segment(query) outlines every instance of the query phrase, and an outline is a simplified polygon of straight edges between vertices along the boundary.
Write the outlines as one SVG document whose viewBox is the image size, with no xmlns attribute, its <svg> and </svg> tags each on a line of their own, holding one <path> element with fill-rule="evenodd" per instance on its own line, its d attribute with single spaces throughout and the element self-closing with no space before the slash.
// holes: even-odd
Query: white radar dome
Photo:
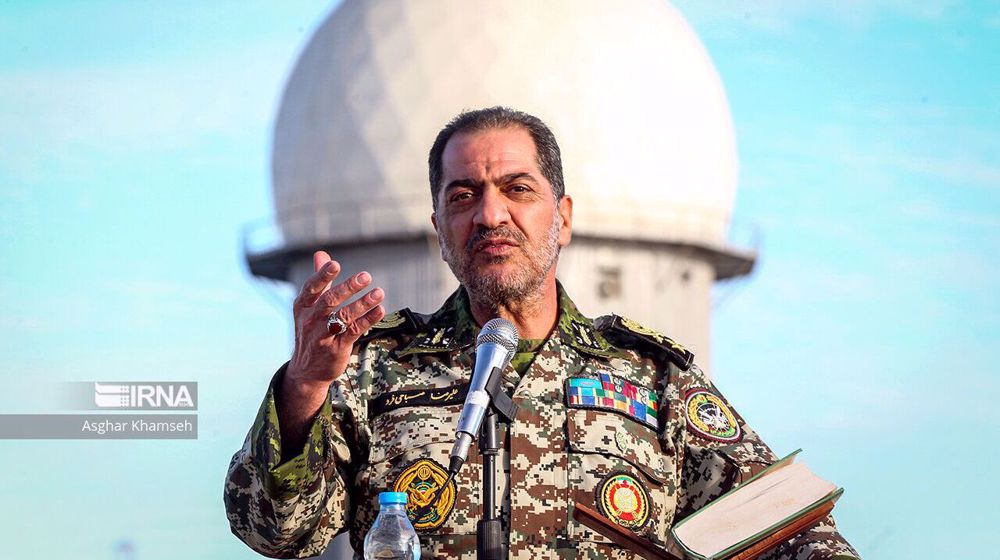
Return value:
<svg viewBox="0 0 1000 560">
<path fill-rule="evenodd" d="M 662 0 L 509 0 L 501 2 L 458 0 L 344 0 L 319 27 L 301 55 L 288 82 L 276 122 L 273 155 L 273 191 L 278 221 L 287 244 L 387 239 L 432 231 L 429 219 L 431 207 L 427 174 L 427 153 L 438 130 L 460 110 L 505 105 L 534 114 L 551 126 L 562 148 L 567 193 L 575 197 L 575 233 L 605 237 L 723 244 L 734 201 L 737 165 L 733 127 L 722 84 L 701 42 L 677 10 Z"/>
</svg>

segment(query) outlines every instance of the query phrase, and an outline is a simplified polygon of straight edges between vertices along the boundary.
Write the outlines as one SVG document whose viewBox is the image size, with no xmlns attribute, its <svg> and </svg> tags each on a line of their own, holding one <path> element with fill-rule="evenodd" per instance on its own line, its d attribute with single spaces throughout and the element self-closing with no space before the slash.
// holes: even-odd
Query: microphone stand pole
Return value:
<svg viewBox="0 0 1000 560">
<path fill-rule="evenodd" d="M 505 546 L 498 505 L 496 501 L 496 487 L 495 462 L 499 449 L 497 417 L 496 413 L 490 409 L 484 419 L 481 429 L 479 441 L 480 454 L 482 458 L 482 477 L 483 481 L 482 508 L 482 517 L 477 524 L 477 559 L 482 560 L 503 560 L 506 556 Z"/>
<path fill-rule="evenodd" d="M 516 413 L 516 405 L 501 387 L 501 369 L 494 368 L 485 388 L 491 398 L 491 404 L 482 423 L 478 444 L 479 452 L 482 457 L 482 517 L 477 524 L 477 560 L 504 560 L 507 556 L 508 544 L 505 540 L 496 497 L 496 458 L 499 452 L 498 415 L 508 423 L 512 422 Z"/>
</svg>

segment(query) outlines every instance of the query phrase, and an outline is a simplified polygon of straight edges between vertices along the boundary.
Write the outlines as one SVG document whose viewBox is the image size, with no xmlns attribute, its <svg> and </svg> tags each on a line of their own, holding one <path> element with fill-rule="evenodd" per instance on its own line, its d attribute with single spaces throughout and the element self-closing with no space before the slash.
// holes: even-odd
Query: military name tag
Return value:
<svg viewBox="0 0 1000 560">
<path fill-rule="evenodd" d="M 566 396 L 568 408 L 589 408 L 612 411 L 629 417 L 653 429 L 657 429 L 657 395 L 653 390 L 636 386 L 618 376 L 600 371 L 596 377 L 574 377 L 567 380 Z"/>
<path fill-rule="evenodd" d="M 445 406 L 459 404 L 464 402 L 469 386 L 465 384 L 442 388 L 397 391 L 383 394 L 369 401 L 369 417 L 373 418 L 379 415 L 399 408 L 419 406 Z"/>
</svg>

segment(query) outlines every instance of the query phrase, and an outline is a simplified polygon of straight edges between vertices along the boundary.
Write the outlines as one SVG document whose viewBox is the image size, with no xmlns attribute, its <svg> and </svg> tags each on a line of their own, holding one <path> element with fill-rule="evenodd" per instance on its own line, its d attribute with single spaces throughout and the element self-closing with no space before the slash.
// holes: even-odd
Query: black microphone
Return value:
<svg viewBox="0 0 1000 560">
<path fill-rule="evenodd" d="M 491 398 L 486 389 L 487 384 L 495 367 L 501 371 L 508 366 L 514 355 L 518 343 L 519 337 L 516 327 L 510 322 L 501 318 L 494 318 L 484 325 L 477 338 L 476 358 L 469 390 L 458 423 L 455 443 L 450 455 L 449 471 L 450 477 L 457 473 L 466 460 L 473 438 L 477 437 L 485 415 L 491 405 Z"/>
</svg>

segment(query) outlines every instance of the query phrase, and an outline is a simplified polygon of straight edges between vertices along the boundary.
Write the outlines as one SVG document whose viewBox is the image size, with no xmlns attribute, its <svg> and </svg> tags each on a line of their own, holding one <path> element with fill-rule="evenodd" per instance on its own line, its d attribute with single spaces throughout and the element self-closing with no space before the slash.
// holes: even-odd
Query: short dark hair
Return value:
<svg viewBox="0 0 1000 560">
<path fill-rule="evenodd" d="M 560 150 L 555 137 L 546 124 L 535 116 L 503 106 L 493 107 L 462 112 L 451 120 L 438 134 L 431 148 L 428 160 L 430 185 L 433 205 L 435 210 L 443 176 L 442 156 L 448 142 L 454 134 L 515 127 L 521 127 L 529 133 L 535 144 L 537 163 L 542 174 L 551 185 L 556 201 L 560 200 L 565 194 L 565 190 Z"/>
</svg>

